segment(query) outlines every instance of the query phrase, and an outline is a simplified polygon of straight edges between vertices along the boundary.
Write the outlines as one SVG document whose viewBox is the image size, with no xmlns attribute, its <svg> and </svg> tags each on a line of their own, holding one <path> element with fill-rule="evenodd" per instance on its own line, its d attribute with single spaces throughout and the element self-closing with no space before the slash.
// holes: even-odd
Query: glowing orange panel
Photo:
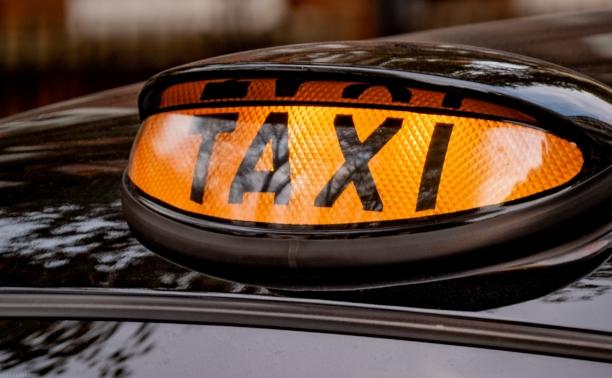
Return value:
<svg viewBox="0 0 612 378">
<path fill-rule="evenodd" d="M 479 119 L 455 115 L 426 114 L 408 110 L 369 109 L 337 106 L 317 106 L 299 103 L 268 106 L 234 106 L 180 110 L 152 115 L 143 123 L 132 153 L 128 174 L 134 185 L 149 196 L 176 209 L 202 216 L 234 221 L 246 221 L 285 225 L 328 225 L 405 220 L 458 212 L 521 199 L 565 184 L 579 173 L 583 164 L 583 156 L 577 145 L 545 131 L 509 121 Z M 176 94 L 167 94 L 162 101 L 171 101 Z M 464 102 L 466 106 L 479 107 L 478 102 Z"/>
</svg>

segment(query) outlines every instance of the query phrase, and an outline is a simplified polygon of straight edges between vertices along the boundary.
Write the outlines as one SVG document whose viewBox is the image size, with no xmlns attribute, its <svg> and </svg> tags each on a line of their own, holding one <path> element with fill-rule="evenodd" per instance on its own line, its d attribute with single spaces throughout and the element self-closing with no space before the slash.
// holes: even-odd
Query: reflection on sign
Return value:
<svg viewBox="0 0 612 378">
<path fill-rule="evenodd" d="M 153 115 L 145 120 L 134 149 L 129 170 L 129 177 L 135 186 L 149 196 L 175 209 L 207 217 L 288 225 L 327 225 L 413 219 L 468 210 L 524 198 L 565 184 L 579 173 L 583 164 L 583 155 L 575 144 L 542 130 L 507 121 L 412 111 L 302 104 L 254 105 L 249 105 L 177 110 Z M 292 93 L 291 88 L 284 87 L 281 94 Z M 363 93 L 369 89 L 358 88 L 351 91 Z M 401 101 L 408 98 L 397 91 Z M 219 98 L 218 86 L 213 94 Z"/>
</svg>

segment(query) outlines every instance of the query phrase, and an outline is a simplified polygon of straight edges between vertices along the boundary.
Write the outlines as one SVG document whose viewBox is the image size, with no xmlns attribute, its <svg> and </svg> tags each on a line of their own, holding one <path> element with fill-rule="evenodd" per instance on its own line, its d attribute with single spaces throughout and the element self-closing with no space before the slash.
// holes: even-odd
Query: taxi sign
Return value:
<svg viewBox="0 0 612 378">
<path fill-rule="evenodd" d="M 230 280 L 290 290 L 323 290 L 376 287 L 436 280 L 513 269 L 518 266 L 540 266 L 544 260 L 553 265 L 574 260 L 576 242 L 591 252 L 588 245 L 608 225 L 612 179 L 612 110 L 610 90 L 589 79 L 553 66 L 519 57 L 461 47 L 358 42 L 352 43 L 292 46 L 242 53 L 195 63 L 159 74 L 146 84 L 138 100 L 142 123 L 133 146 L 122 187 L 123 213 L 134 235 L 154 252 L 189 268 Z"/>
<path fill-rule="evenodd" d="M 390 88 L 351 82 L 301 82 L 289 91 L 283 92 L 283 80 L 242 79 L 180 84 L 162 92 L 161 106 L 175 108 L 183 104 L 201 104 L 198 108 L 163 112 L 147 117 L 136 141 L 128 174 L 133 184 L 147 195 L 173 208 L 196 215 L 226 220 L 288 225 L 334 225 L 407 220 L 471 210 L 523 199 L 564 185 L 579 173 L 584 161 L 580 148 L 572 142 L 536 127 L 528 116 L 504 107 L 469 98 L 462 99 L 451 107 L 444 103 L 447 94 L 399 86 Z"/>
</svg>

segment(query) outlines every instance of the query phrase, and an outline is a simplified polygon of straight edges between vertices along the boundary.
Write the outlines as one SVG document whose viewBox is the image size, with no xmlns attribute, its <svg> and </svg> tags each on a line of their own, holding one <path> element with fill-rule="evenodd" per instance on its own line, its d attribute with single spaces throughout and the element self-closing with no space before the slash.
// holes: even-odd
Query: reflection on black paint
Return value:
<svg viewBox="0 0 612 378">
<path fill-rule="evenodd" d="M 558 75 L 555 68 L 538 63 L 530 62 L 507 55 L 502 56 L 497 53 L 480 48 L 436 45 L 415 45 L 408 43 L 389 42 L 382 44 L 367 42 L 350 42 L 348 43 L 338 43 L 295 46 L 290 51 L 286 49 L 275 49 L 255 50 L 206 60 L 208 64 L 251 61 L 256 62 L 295 64 L 314 64 L 329 65 L 331 61 L 335 65 L 374 67 L 429 74 L 514 88 L 551 85 L 583 91 L 575 83 Z M 605 92 L 593 86 L 589 89 L 605 98 Z M 554 69 L 556 74 L 550 75 Z"/>
<path fill-rule="evenodd" d="M 112 108 L 65 111 L 56 117 L 50 116 L 0 125 L 0 156 L 11 156 L 13 150 L 25 150 L 36 153 L 0 161 L 0 183 L 14 183 L 0 186 L 0 286 L 45 287 L 107 287 L 234 292 L 260 292 L 264 290 L 218 280 L 175 265 L 150 252 L 133 238 L 123 217 L 119 197 L 121 178 L 138 125 L 137 115 L 124 115 L 125 111 L 117 111 L 115 115 Z M 75 169 L 84 166 L 98 169 Z"/>
<path fill-rule="evenodd" d="M 126 377 L 133 373 L 128 366 L 128 362 L 153 350 L 156 344 L 149 339 L 158 325 L 146 323 L 128 323 L 85 321 L 19 320 L 0 320 L 0 370 L 22 373 L 29 375 L 60 375 L 70 372 L 66 370 L 82 370 L 100 377 Z"/>
</svg>

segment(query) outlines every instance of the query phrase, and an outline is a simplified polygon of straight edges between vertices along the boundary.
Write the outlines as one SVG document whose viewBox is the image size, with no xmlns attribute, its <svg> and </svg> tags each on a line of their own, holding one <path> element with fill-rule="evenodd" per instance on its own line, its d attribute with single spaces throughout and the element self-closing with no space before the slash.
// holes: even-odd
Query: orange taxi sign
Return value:
<svg viewBox="0 0 612 378">
<path fill-rule="evenodd" d="M 499 115 L 496 119 L 485 115 L 479 118 L 459 106 L 465 113 L 438 114 L 425 111 L 416 104 L 438 96 L 440 109 L 445 96 L 406 89 L 408 106 L 384 108 L 384 104 L 394 104 L 393 93 L 387 88 L 366 88 L 358 97 L 361 103 L 341 97 L 351 83 L 327 82 L 302 85 L 293 95 L 312 100 L 273 104 L 253 102 L 253 91 L 264 92 L 268 80 L 255 81 L 240 94 L 248 100 L 237 104 L 206 106 L 206 83 L 188 83 L 200 86 L 199 96 L 191 96 L 182 87 L 185 102 L 203 102 L 197 108 L 162 112 L 146 118 L 135 144 L 128 172 L 129 179 L 143 193 L 172 208 L 195 215 L 231 221 L 257 222 L 280 225 L 336 225 L 369 222 L 409 220 L 475 209 L 521 199 L 561 186 L 579 174 L 584 162 L 582 153 L 576 144 L 525 123 L 527 116 L 492 104 L 480 103 L 478 108 Z M 162 105 L 171 107 L 181 101 L 171 97 L 182 91 L 172 86 L 162 97 Z M 335 87 L 342 102 L 322 103 L 314 98 L 318 88 L 322 97 L 329 101 Z M 222 91 L 217 80 L 207 94 L 233 96 L 241 93 Z M 368 104 L 379 102 L 382 106 L 361 107 L 366 100 Z M 269 99 L 257 92 L 255 100 Z M 270 100 L 277 94 L 270 88 Z M 462 100 L 468 106 L 477 102 Z"/>
</svg>

